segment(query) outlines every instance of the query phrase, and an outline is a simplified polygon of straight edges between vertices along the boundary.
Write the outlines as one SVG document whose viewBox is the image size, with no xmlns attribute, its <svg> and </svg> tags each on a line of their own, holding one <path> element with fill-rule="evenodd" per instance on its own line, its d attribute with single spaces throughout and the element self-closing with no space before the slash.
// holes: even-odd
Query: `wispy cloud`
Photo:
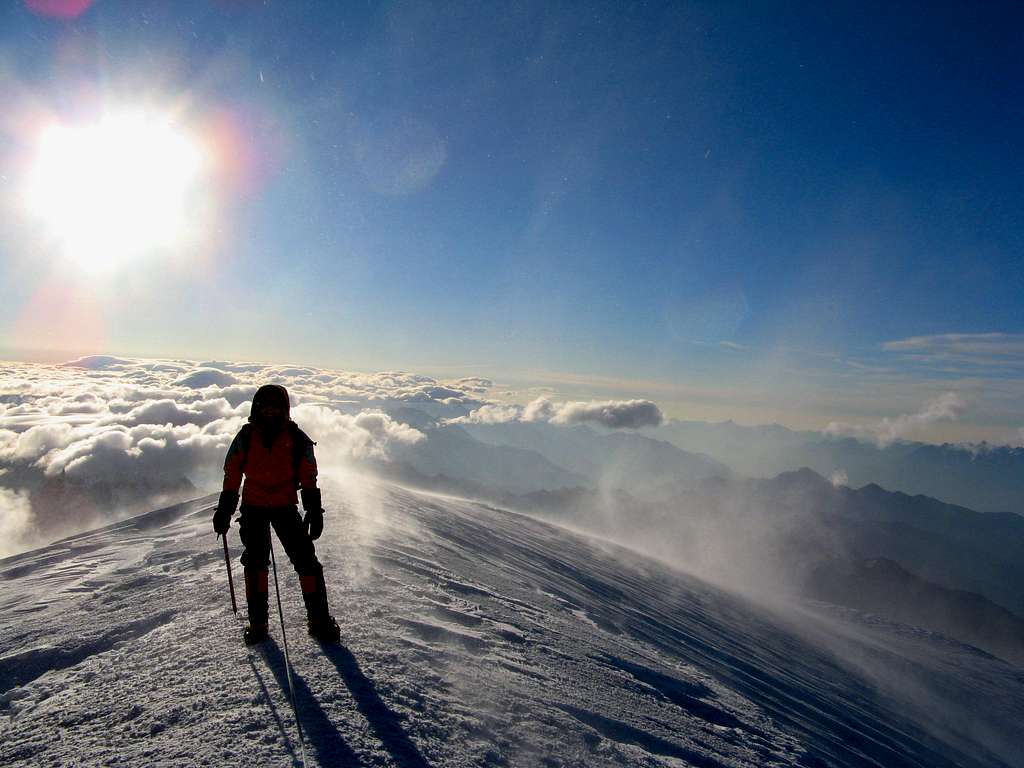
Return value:
<svg viewBox="0 0 1024 768">
<path fill-rule="evenodd" d="M 546 396 L 537 398 L 525 406 L 493 404 L 484 405 L 463 417 L 452 419 L 449 423 L 495 424 L 517 421 L 530 422 L 546 422 L 558 425 L 593 423 L 612 429 L 633 429 L 660 425 L 664 419 L 661 409 L 650 400 L 584 401 L 556 402 Z"/>
<path fill-rule="evenodd" d="M 719 346 L 723 348 L 735 351 L 747 351 L 750 349 L 749 347 L 735 342 L 723 340 L 719 342 Z"/>
<path fill-rule="evenodd" d="M 883 350 L 898 356 L 906 362 L 939 366 L 957 366 L 965 370 L 986 369 L 998 369 L 1013 371 L 1024 369 L 1024 334 L 996 333 L 970 334 L 964 333 L 945 334 L 913 337 L 886 342 L 882 346 Z"/>
<path fill-rule="evenodd" d="M 854 424 L 843 422 L 830 422 L 824 429 L 825 433 L 834 436 L 850 436 L 874 440 L 880 447 L 885 447 L 900 439 L 912 434 L 923 427 L 941 421 L 954 421 L 959 418 L 966 405 L 961 396 L 954 392 L 947 392 L 927 402 L 917 413 L 900 415 L 891 419 L 887 417 L 871 424 Z"/>
</svg>

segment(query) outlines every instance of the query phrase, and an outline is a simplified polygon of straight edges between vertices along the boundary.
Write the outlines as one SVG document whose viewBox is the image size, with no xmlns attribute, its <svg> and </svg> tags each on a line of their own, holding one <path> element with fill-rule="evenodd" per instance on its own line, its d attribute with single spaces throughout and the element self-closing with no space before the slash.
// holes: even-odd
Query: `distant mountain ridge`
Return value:
<svg viewBox="0 0 1024 768">
<path fill-rule="evenodd" d="M 414 408 L 395 408 L 390 415 L 422 431 L 427 439 L 395 452 L 392 463 L 376 466 L 377 473 L 409 486 L 487 501 L 609 537 L 727 586 L 776 594 L 785 592 L 818 598 L 951 634 L 1009 658 L 1024 658 L 1024 650 L 1010 641 L 1024 612 L 1024 517 L 1010 512 L 982 512 L 927 496 L 887 490 L 875 481 L 854 489 L 805 466 L 770 478 L 742 478 L 714 459 L 635 432 L 609 432 L 584 426 L 567 427 L 543 423 L 453 424 Z M 775 426 L 759 430 L 793 448 L 809 436 Z M 871 456 L 880 449 L 857 441 L 832 441 Z M 866 574 L 849 564 L 887 562 L 892 566 Z M 901 444 L 896 452 L 902 455 L 930 446 Z M 914 595 L 929 607 L 913 614 Z M 858 597 L 858 584 L 863 581 L 866 591 Z"/>
<path fill-rule="evenodd" d="M 511 422 L 499 424 L 464 424 L 465 431 L 479 441 L 489 444 L 510 446 L 539 453 L 554 463 L 582 476 L 594 487 L 624 490 L 643 499 L 669 495 L 711 477 L 731 477 L 733 473 L 726 464 L 702 453 L 683 449 L 669 442 L 632 431 L 603 432 L 584 425 L 568 427 L 532 422 Z"/>
<path fill-rule="evenodd" d="M 809 597 L 875 613 L 890 620 L 939 631 L 1021 664 L 1024 656 L 1024 517 L 1008 513 L 982 513 L 926 497 L 888 491 L 874 484 L 858 489 L 837 487 L 807 468 L 765 480 L 707 480 L 672 504 L 644 502 L 621 490 L 610 495 L 580 487 L 497 498 L 499 503 L 626 542 L 665 559 L 675 559 L 684 570 L 736 575 L 770 590 L 773 584 Z M 712 562 L 701 562 L 701 556 L 710 552 Z"/>
<path fill-rule="evenodd" d="M 806 593 L 814 598 L 879 614 L 901 623 L 931 629 L 963 640 L 1018 664 L 1024 664 L 1024 619 L 997 605 L 981 595 L 967 591 L 946 589 L 914 575 L 892 560 L 885 558 L 874 558 L 856 561 L 835 561 L 817 568 L 808 582 Z"/>
<path fill-rule="evenodd" d="M 922 495 L 912 496 L 871 484 L 858 489 L 834 485 L 813 471 L 805 468 L 766 480 L 746 480 L 728 484 L 706 483 L 696 494 L 708 515 L 727 514 L 727 510 L 746 508 L 748 514 L 764 516 L 767 525 L 792 532 L 791 546 L 798 551 L 830 551 L 834 555 L 855 559 L 887 558 L 896 561 L 915 574 L 946 589 L 962 589 L 976 592 L 1016 612 L 1024 614 L 1024 517 L 1015 514 L 979 512 Z"/>
<path fill-rule="evenodd" d="M 857 487 L 871 483 L 912 494 L 921 494 L 982 511 L 1024 513 L 1024 448 L 988 445 L 929 444 L 909 441 L 898 441 L 885 447 L 848 437 L 829 437 L 817 432 L 790 430 L 779 425 L 744 426 L 729 422 L 714 423 L 677 421 L 668 423 L 651 431 L 652 435 L 668 441 L 685 450 L 702 452 L 727 465 L 737 473 L 755 477 L 769 477 L 805 466 L 827 477 L 836 472 L 845 475 L 847 484 Z"/>
<path fill-rule="evenodd" d="M 415 444 L 398 448 L 394 452 L 394 459 L 411 467 L 424 476 L 447 476 L 510 493 L 526 493 L 534 490 L 570 487 L 587 482 L 583 476 L 555 464 L 537 452 L 510 446 L 493 445 L 475 440 L 457 425 L 423 429 L 428 439 Z"/>
</svg>

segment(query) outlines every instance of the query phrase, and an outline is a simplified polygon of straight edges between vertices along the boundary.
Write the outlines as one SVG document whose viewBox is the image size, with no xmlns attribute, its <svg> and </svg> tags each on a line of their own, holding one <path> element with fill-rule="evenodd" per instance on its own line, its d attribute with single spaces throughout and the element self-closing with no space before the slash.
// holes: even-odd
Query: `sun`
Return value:
<svg viewBox="0 0 1024 768">
<path fill-rule="evenodd" d="M 125 112 L 106 116 L 92 124 L 50 124 L 39 135 L 27 185 L 26 205 L 44 234 L 64 256 L 88 271 L 102 272 L 122 266 L 144 256 L 186 245 L 194 235 L 200 217 L 206 160 L 201 143 L 185 129 L 163 115 L 146 112 Z"/>
</svg>

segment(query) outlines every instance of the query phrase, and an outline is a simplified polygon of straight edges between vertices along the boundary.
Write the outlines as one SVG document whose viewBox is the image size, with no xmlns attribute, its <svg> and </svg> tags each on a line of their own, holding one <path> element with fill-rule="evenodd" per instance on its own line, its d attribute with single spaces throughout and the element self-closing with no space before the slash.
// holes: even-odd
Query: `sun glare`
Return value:
<svg viewBox="0 0 1024 768">
<path fill-rule="evenodd" d="M 108 271 L 144 255 L 185 245 L 195 233 L 195 215 L 203 197 L 199 193 L 206 161 L 200 144 L 185 131 L 158 115 L 134 113 L 106 117 L 96 123 L 79 125 L 52 124 L 41 133 L 27 191 L 27 208 L 64 255 L 88 271 Z"/>
</svg>

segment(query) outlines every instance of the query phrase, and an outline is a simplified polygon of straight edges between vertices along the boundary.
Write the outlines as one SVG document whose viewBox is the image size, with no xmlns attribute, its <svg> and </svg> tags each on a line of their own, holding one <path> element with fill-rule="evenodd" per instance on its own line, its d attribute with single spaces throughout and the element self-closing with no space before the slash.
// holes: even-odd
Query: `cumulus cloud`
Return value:
<svg viewBox="0 0 1024 768">
<path fill-rule="evenodd" d="M 175 385 L 196 389 L 201 389 L 213 386 L 223 387 L 239 383 L 238 378 L 231 373 L 211 368 L 199 368 L 174 382 Z"/>
<path fill-rule="evenodd" d="M 660 425 L 663 421 L 663 414 L 656 404 L 648 400 L 601 401 L 574 401 L 558 403 L 543 395 L 523 407 L 515 405 L 487 404 L 462 417 L 453 419 L 448 423 L 495 424 L 517 421 L 530 422 L 546 422 L 558 425 L 593 423 L 612 429 L 633 429 Z"/>
<path fill-rule="evenodd" d="M 913 414 L 903 414 L 891 419 L 886 417 L 877 422 L 863 425 L 840 422 L 830 422 L 823 430 L 825 434 L 833 436 L 848 436 L 873 440 L 881 447 L 885 447 L 923 427 L 937 422 L 954 421 L 959 418 L 966 405 L 962 398 L 955 392 L 947 392 L 926 403 L 921 410 Z"/>
<path fill-rule="evenodd" d="M 284 384 L 292 395 L 293 417 L 319 444 L 317 450 L 320 460 L 387 459 L 393 446 L 409 444 L 425 438 L 420 432 L 391 418 L 383 409 L 393 404 L 428 403 L 443 415 L 460 415 L 467 408 L 483 405 L 478 395 L 492 385 L 487 379 L 469 378 L 448 381 L 397 371 L 368 374 L 296 366 L 209 361 L 199 364 L 181 360 L 150 360 L 91 355 L 62 365 L 0 363 L 0 486 L 11 488 L 29 478 L 65 478 L 82 482 L 164 487 L 184 478 L 204 490 L 215 490 L 227 446 L 248 415 L 251 401 L 258 386 L 271 381 Z"/>
<path fill-rule="evenodd" d="M 837 469 L 830 474 L 829 481 L 835 487 L 848 486 L 849 482 L 848 474 L 845 469 Z"/>
<path fill-rule="evenodd" d="M 485 424 L 483 425 L 506 423 L 520 420 L 523 410 L 520 406 L 514 405 L 487 404 L 473 411 L 468 415 L 451 420 L 452 423 Z"/>
<path fill-rule="evenodd" d="M 526 422 L 545 421 L 552 421 L 557 414 L 559 406 L 549 398 L 545 396 L 541 396 L 527 404 L 523 410 L 521 420 Z"/>
<path fill-rule="evenodd" d="M 523 407 L 490 404 L 485 396 L 495 388 L 492 381 L 478 376 L 443 380 L 401 371 L 367 373 L 247 362 L 138 359 L 96 355 L 57 365 L 0 363 L 0 543 L 18 550 L 160 504 L 218 490 L 226 448 L 249 415 L 252 397 L 260 385 L 273 382 L 286 385 L 293 399 L 293 417 L 317 443 L 317 458 L 327 473 L 357 461 L 390 461 L 404 447 L 426 439 L 423 433 L 388 414 L 406 406 L 421 408 L 440 422 L 470 413 L 477 419 L 505 420 L 523 417 Z M 556 423 L 588 421 L 610 425 L 639 424 L 651 416 L 629 416 L 643 411 L 612 402 L 534 406 L 530 415 L 543 412 Z"/>
<path fill-rule="evenodd" d="M 220 397 L 226 400 L 232 407 L 236 407 L 244 403 L 251 401 L 258 387 L 255 385 L 236 385 L 222 388 L 219 393 Z"/>
<path fill-rule="evenodd" d="M 114 414 L 106 418 L 109 422 L 127 425 L 148 424 L 169 424 L 177 426 L 192 424 L 202 426 L 219 419 L 240 415 L 241 408 L 234 408 L 225 397 L 183 404 L 170 399 L 154 400 L 132 408 L 126 412 Z"/>
<path fill-rule="evenodd" d="M 346 414 L 320 405 L 301 405 L 294 409 L 294 416 L 307 432 L 316 436 L 318 461 L 322 464 L 334 462 L 345 462 L 352 459 L 387 459 L 394 444 L 409 445 L 424 439 L 425 435 L 417 430 L 394 420 L 388 415 L 378 410 L 366 410 L 356 414 Z"/>
<path fill-rule="evenodd" d="M 75 367 L 93 370 L 120 369 L 131 366 L 132 361 L 110 356 L 95 355 L 79 358 L 62 364 L 67 367 Z"/>
<path fill-rule="evenodd" d="M 53 450 L 66 447 L 73 439 L 74 429 L 67 423 L 53 423 L 33 426 L 20 433 L 12 430 L 0 430 L 0 461 L 33 461 Z"/>
<path fill-rule="evenodd" d="M 226 450 L 241 420 L 235 420 L 231 428 L 206 431 L 195 425 L 140 425 L 129 429 L 121 425 L 89 434 L 43 456 L 36 463 L 48 476 L 62 475 L 91 483 L 128 483 L 161 487 L 174 484 L 183 477 L 202 484 L 218 477 Z"/>
<path fill-rule="evenodd" d="M 656 404 L 647 400 L 625 400 L 627 401 L 579 402 L 568 402 L 559 406 L 549 421 L 558 424 L 596 423 L 611 429 L 628 428 L 632 429 L 660 425 L 664 419 L 662 413 Z"/>
</svg>

